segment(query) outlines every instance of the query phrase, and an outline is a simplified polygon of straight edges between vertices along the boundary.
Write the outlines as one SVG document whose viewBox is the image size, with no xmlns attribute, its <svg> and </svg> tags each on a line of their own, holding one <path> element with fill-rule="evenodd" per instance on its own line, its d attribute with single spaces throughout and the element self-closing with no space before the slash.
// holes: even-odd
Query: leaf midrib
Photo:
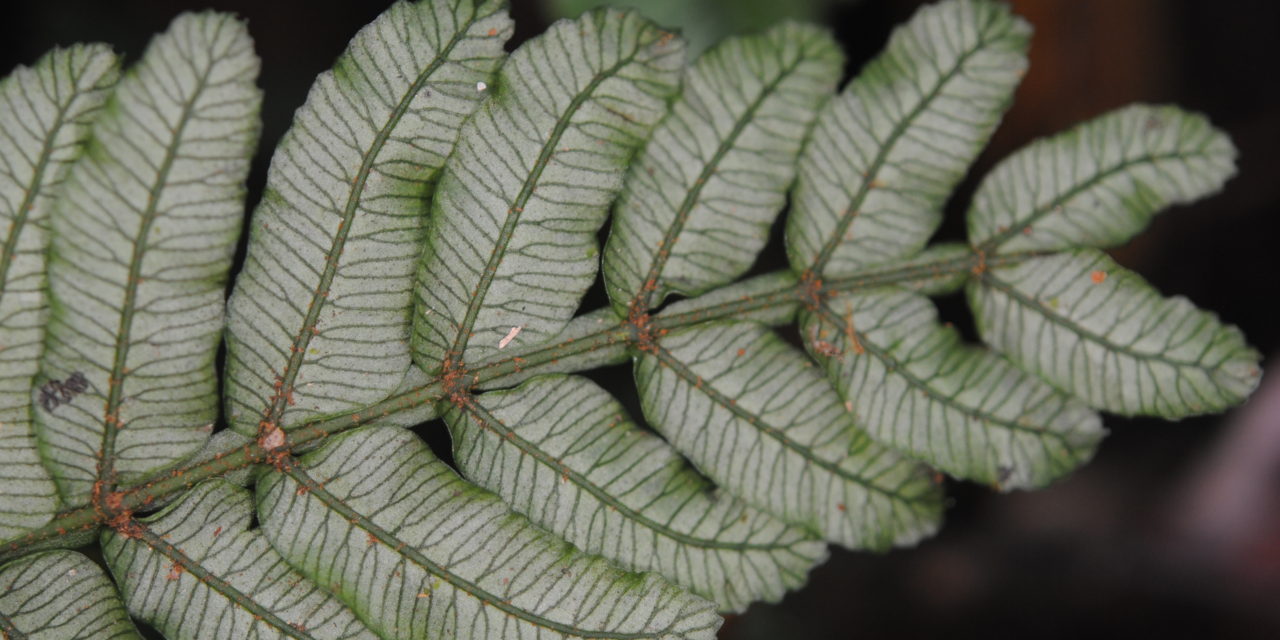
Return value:
<svg viewBox="0 0 1280 640">
<path fill-rule="evenodd" d="M 185 101 L 177 125 L 171 129 L 171 137 L 155 179 L 149 191 L 146 206 L 140 215 L 141 221 L 138 234 L 134 237 L 116 341 L 113 365 L 108 382 L 108 397 L 105 404 L 102 423 L 104 428 L 96 484 L 104 497 L 115 489 L 115 448 L 116 437 L 121 427 L 119 413 L 122 400 L 126 365 L 131 341 L 130 337 L 144 255 L 150 230 L 158 214 L 157 208 L 161 193 L 166 189 L 168 175 L 175 161 L 186 127 L 194 117 L 195 104 L 207 87 L 210 74 L 221 59 L 212 56 L 207 66 L 199 76 L 196 85 L 189 98 Z"/>
<path fill-rule="evenodd" d="M 371 518 L 347 506 L 343 501 L 332 494 L 298 464 L 285 471 L 288 476 L 305 488 L 305 492 L 315 496 L 329 508 L 338 513 L 352 525 L 360 529 L 396 554 L 407 558 L 429 573 L 445 581 L 455 588 L 507 614 L 527 622 L 565 635 L 613 640 L 641 640 L 661 637 L 667 630 L 651 633 L 628 633 L 582 630 L 546 618 L 510 604 L 476 584 L 449 571 L 432 561 L 410 544 L 398 538 L 391 532 L 374 523 Z"/>
<path fill-rule="evenodd" d="M 867 490 L 910 505 L 926 504 L 930 501 L 919 496 L 911 496 L 877 485 L 858 475 L 852 475 L 838 465 L 816 456 L 811 449 L 787 437 L 783 430 L 764 422 L 761 418 L 745 410 L 734 400 L 723 394 L 695 373 L 682 361 L 661 344 L 657 344 L 655 355 L 662 365 L 671 370 L 687 384 L 701 392 L 718 405 L 749 424 L 758 432 L 773 439 L 787 449 L 801 456 L 809 463 L 856 484 Z"/>
<path fill-rule="evenodd" d="M 140 538 L 151 549 L 170 559 L 199 580 L 203 584 L 252 614 L 255 618 L 266 622 L 287 636 L 299 640 L 314 640 L 311 636 L 300 633 L 297 629 L 217 575 L 209 571 L 188 556 L 181 550 L 167 541 L 164 536 L 158 535 L 143 523 L 138 523 Z M 133 549 L 134 554 L 141 553 L 142 549 Z M 128 544 L 127 540 L 121 544 Z"/>
<path fill-rule="evenodd" d="M 990 253 L 997 249 L 1011 238 L 1031 227 L 1041 219 L 1066 203 L 1097 185 L 1137 165 L 1150 164 L 1173 160 L 1185 161 L 1192 156 L 1211 156 L 1204 147 L 1194 150 L 1152 154 L 1144 154 L 1123 160 L 1078 182 L 1062 193 L 1036 208 L 1023 221 L 1018 221 L 979 244 L 977 249 Z M 971 211 L 970 216 L 976 215 L 976 211 Z"/>
<path fill-rule="evenodd" d="M 856 193 L 837 221 L 836 228 L 824 245 L 809 270 L 812 274 L 822 274 L 835 251 L 860 213 L 860 209 L 871 188 L 897 142 L 906 132 L 910 126 L 940 94 L 945 85 L 958 75 L 968 59 L 982 50 L 988 43 L 986 31 L 990 24 L 983 26 L 979 31 L 979 36 L 971 49 L 967 50 L 957 57 L 955 64 L 942 75 L 928 94 L 922 96 L 910 112 L 894 126 L 889 135 L 879 147 L 876 155 L 868 167 Z M 833 103 L 833 108 L 839 103 Z"/>
<path fill-rule="evenodd" d="M 706 163 L 678 208 L 675 216 L 651 262 L 650 268 L 641 283 L 641 288 L 629 305 L 630 309 L 639 312 L 646 311 L 650 308 L 653 297 L 657 292 L 657 287 L 650 288 L 647 283 L 658 283 L 658 279 L 674 251 L 675 246 L 692 210 L 696 205 L 700 194 L 723 159 L 732 149 L 738 138 L 747 127 L 756 113 L 766 100 L 773 95 L 778 86 L 805 61 L 804 55 L 805 51 L 801 50 L 795 60 L 780 70 L 775 78 L 761 88 L 760 92 L 734 124 L 733 128 Z M 675 118 L 674 110 L 670 117 Z"/>
<path fill-rule="evenodd" d="M 329 298 L 329 290 L 337 273 L 341 256 L 371 172 L 381 150 L 408 110 L 411 103 L 435 72 L 450 60 L 448 56 L 476 22 L 484 17 L 478 14 L 479 7 L 473 7 L 473 13 L 465 23 L 457 28 L 453 36 L 406 90 L 384 125 L 380 128 L 365 155 L 350 188 L 339 226 L 330 249 L 326 255 L 319 282 L 314 290 L 302 324 L 290 347 L 290 356 L 280 377 L 282 390 L 292 390 L 299 373 L 322 310 Z M 289 403 L 291 393 L 273 394 L 266 422 L 277 427 Z"/>
<path fill-rule="evenodd" d="M 954 397 L 939 394 L 924 380 L 912 373 L 907 366 L 873 341 L 868 339 L 865 333 L 845 324 L 844 320 L 824 302 L 818 313 L 822 319 L 856 336 L 859 344 L 865 352 L 875 357 L 892 373 L 898 375 L 930 398 L 974 419 L 1013 431 L 1032 434 L 1040 438 L 1047 438 L 1058 441 L 1069 451 L 1073 449 L 1063 434 L 1051 430 L 1025 426 L 990 414 L 979 409 L 960 404 Z"/>
<path fill-rule="evenodd" d="M 144 508 L 154 501 L 186 490 L 192 483 L 262 462 L 267 454 L 255 441 L 218 452 L 209 460 L 142 481 L 124 490 L 123 506 L 128 510 Z M 479 385 L 547 365 L 554 365 L 560 359 L 583 354 L 621 342 L 628 342 L 631 334 L 619 321 L 595 332 L 552 344 L 541 344 L 514 351 L 505 358 L 489 360 L 475 370 L 475 385 Z M 436 378 L 419 387 L 397 393 L 356 413 L 340 415 L 313 421 L 290 432 L 288 443 L 295 449 L 306 447 L 364 424 L 367 420 L 411 410 L 423 403 L 433 403 L 445 396 L 441 380 Z M 830 282 L 824 289 L 848 293 L 921 279 L 932 279 L 970 271 L 978 265 L 1012 265 L 1044 253 L 1028 252 L 995 255 L 982 259 L 975 254 L 893 269 L 876 268 L 865 270 L 866 276 L 854 276 Z M 670 315 L 658 314 L 653 323 L 654 328 L 672 330 L 718 318 L 732 317 L 755 309 L 787 304 L 798 304 L 805 298 L 795 283 L 785 288 L 761 292 L 747 299 L 728 300 L 717 305 Z M 0 542 L 0 563 L 25 555 L 24 549 L 79 531 L 95 528 L 101 523 L 97 513 L 88 505 L 70 506 L 48 524 Z"/>
<path fill-rule="evenodd" d="M 1146 353 L 1140 352 L 1130 346 L 1117 344 L 1081 325 L 1072 324 L 1065 319 L 1046 310 L 1045 305 L 1024 295 L 1011 284 L 1000 279 L 989 271 L 982 274 L 981 282 L 1006 295 L 1017 304 L 1032 311 L 1052 324 L 1058 326 L 1083 339 L 1099 345 L 1106 349 L 1122 354 L 1138 361 L 1153 360 L 1177 368 L 1188 368 L 1201 370 L 1211 377 L 1221 362 L 1211 364 L 1199 361 L 1187 361 L 1171 358 L 1161 353 Z M 1207 352 L 1213 341 L 1203 350 Z"/>
<path fill-rule="evenodd" d="M 45 133 L 45 139 L 31 179 L 24 189 L 24 195 L 11 226 L 10 232 L 0 252 L 0 302 L 2 302 L 7 291 L 7 275 L 15 258 L 14 253 L 20 236 L 25 227 L 36 198 L 41 191 L 43 177 L 54 148 L 54 143 L 64 123 L 65 116 L 78 94 L 59 106 L 52 124 Z"/>
<path fill-rule="evenodd" d="M 648 46 L 649 41 L 639 41 L 633 51 L 612 66 L 596 74 L 586 86 L 574 96 L 559 119 L 542 148 L 534 164 L 507 212 L 507 216 L 477 285 L 472 291 L 466 312 L 458 328 L 453 344 L 446 358 L 461 363 L 475 323 L 493 280 L 533 190 L 556 150 L 559 140 L 567 130 L 580 108 L 592 95 L 599 85 L 635 60 L 644 46 Z M 484 108 L 491 108 L 495 103 L 491 100 Z"/>
<path fill-rule="evenodd" d="M 525 439 L 474 400 L 466 405 L 466 409 L 481 427 L 493 433 L 500 442 L 505 440 L 513 443 L 522 451 L 558 474 L 565 476 L 572 482 L 589 493 L 603 504 L 663 536 L 686 545 L 710 549 L 724 549 L 736 551 L 776 551 L 788 548 L 785 544 L 734 543 L 699 537 L 677 531 L 664 524 L 652 520 L 613 497 L 584 475 L 565 465 L 560 464 L 538 446 Z M 494 428 L 495 424 L 504 426 L 507 430 L 503 433 Z"/>
</svg>

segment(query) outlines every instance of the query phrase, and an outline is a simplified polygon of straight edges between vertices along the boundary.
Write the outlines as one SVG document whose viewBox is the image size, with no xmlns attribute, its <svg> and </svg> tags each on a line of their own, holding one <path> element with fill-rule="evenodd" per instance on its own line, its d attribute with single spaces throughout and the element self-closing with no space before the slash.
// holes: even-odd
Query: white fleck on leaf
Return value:
<svg viewBox="0 0 1280 640">
<path fill-rule="evenodd" d="M 507 334 L 499 342 L 498 347 L 500 350 L 506 348 L 519 334 L 523 328 L 523 325 L 519 325 L 511 328 Z"/>
</svg>

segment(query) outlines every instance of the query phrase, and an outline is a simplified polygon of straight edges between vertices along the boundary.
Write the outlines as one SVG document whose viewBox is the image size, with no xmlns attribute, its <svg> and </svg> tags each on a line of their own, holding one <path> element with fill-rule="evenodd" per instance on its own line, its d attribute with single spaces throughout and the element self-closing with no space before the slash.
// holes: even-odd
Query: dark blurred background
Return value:
<svg viewBox="0 0 1280 640">
<path fill-rule="evenodd" d="M 1280 638 L 1280 376 L 1269 375 L 1248 405 L 1229 414 L 1170 423 L 1154 420 L 1107 418 L 1111 434 L 1092 463 L 1045 491 L 1000 495 L 984 487 L 952 482 L 952 501 L 942 533 L 916 548 L 878 555 L 833 550 L 833 559 L 813 572 L 806 589 L 728 620 L 721 635 L 725 639 L 991 637 Z M 1130 102 L 1173 102 L 1204 113 L 1230 133 L 1240 150 L 1239 173 L 1219 196 L 1165 213 L 1137 240 L 1112 252 L 1167 294 L 1182 294 L 1242 328 L 1270 365 L 1280 347 L 1280 306 L 1274 303 L 1280 266 L 1280 242 L 1273 219 L 1280 211 L 1280 3 L 1269 1 L 1016 0 L 1010 4 L 1035 27 L 1030 70 L 1003 125 L 953 200 L 941 236 L 960 238 L 959 218 L 976 181 L 995 161 L 1028 142 Z M 8 3 L 0 23 L 0 73 L 33 60 L 52 45 L 104 40 L 135 61 L 149 38 L 181 10 L 212 7 L 246 16 L 264 64 L 260 82 L 266 93 L 262 150 L 274 148 L 316 74 L 329 67 L 351 36 L 390 3 L 325 0 L 79 0 Z M 830 25 L 846 49 L 850 76 L 883 46 L 893 26 L 906 20 L 921 3 L 912 0 L 629 0 L 661 23 L 681 28 L 698 50 L 731 33 L 758 29 L 790 15 Z M 556 17 L 576 14 L 595 0 L 513 0 L 517 42 L 540 32 Z M 269 153 L 257 156 L 250 180 L 250 206 L 261 194 Z M 948 298 L 940 301 L 944 315 L 964 326 L 963 304 Z M 782 265 L 776 242 L 760 265 Z M 625 366 L 597 376 L 626 378 Z"/>
</svg>

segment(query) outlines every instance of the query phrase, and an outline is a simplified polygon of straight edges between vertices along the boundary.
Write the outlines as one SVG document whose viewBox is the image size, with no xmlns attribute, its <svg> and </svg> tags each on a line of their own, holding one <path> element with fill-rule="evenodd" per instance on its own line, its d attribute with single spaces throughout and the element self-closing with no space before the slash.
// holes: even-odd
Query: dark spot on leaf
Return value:
<svg viewBox="0 0 1280 640">
<path fill-rule="evenodd" d="M 65 381 L 55 380 L 50 380 L 40 387 L 38 402 L 45 411 L 51 413 L 58 407 L 69 402 L 88 388 L 88 382 L 82 372 L 74 372 Z"/>
</svg>

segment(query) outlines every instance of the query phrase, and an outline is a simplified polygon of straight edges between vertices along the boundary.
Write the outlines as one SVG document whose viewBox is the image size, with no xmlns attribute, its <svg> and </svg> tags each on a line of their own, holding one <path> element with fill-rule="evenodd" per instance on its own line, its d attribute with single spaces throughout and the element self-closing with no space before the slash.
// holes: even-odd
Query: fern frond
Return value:
<svg viewBox="0 0 1280 640">
<path fill-rule="evenodd" d="M 584 551 L 599 554 L 633 570 L 655 571 L 717 603 L 726 611 L 737 611 L 758 600 L 779 600 L 783 593 L 802 584 L 810 568 L 826 557 L 825 545 L 811 535 L 752 508 L 731 494 L 718 492 L 672 446 L 634 425 L 609 393 L 587 380 L 576 376 L 541 376 L 510 390 L 483 394 L 465 408 L 450 410 L 445 417 L 454 439 L 459 470 L 469 479 L 496 492 L 515 509 Z"/>
<path fill-rule="evenodd" d="M 289 430 L 317 417 L 356 411 L 393 393 L 410 367 L 405 319 L 409 311 L 412 277 L 424 231 L 423 212 L 438 172 L 456 141 L 458 128 L 485 96 L 477 87 L 485 83 L 504 56 L 502 44 L 513 29 L 502 1 L 447 0 L 396 4 L 356 35 L 333 71 L 320 75 L 274 156 L 264 198 L 252 217 L 248 254 L 228 307 L 227 414 L 231 426 L 245 435 L 271 436 L 273 429 Z"/>
<path fill-rule="evenodd" d="M 821 113 L 800 160 L 797 183 L 792 195 L 793 209 L 787 220 L 787 249 L 793 269 L 823 277 L 846 276 L 866 268 L 907 257 L 921 250 L 940 222 L 942 204 L 994 130 L 1024 72 L 1030 28 L 1025 22 L 1011 15 L 1005 5 L 983 1 L 956 0 L 923 8 L 908 24 L 896 30 L 885 49 Z"/>
<path fill-rule="evenodd" d="M 0 221 L 6 229 L 0 252 L 0 508 L 0 540 L 46 523 L 60 504 L 52 478 L 39 461 L 33 427 L 34 412 L 43 402 L 61 401 L 54 388 L 44 400 L 40 391 L 33 392 L 33 379 L 38 372 L 49 311 L 45 287 L 49 216 L 70 164 L 81 155 L 92 124 L 118 78 L 118 59 L 105 45 L 93 44 L 53 50 L 31 67 L 17 69 L 0 84 L 0 164 Z"/>
<path fill-rule="evenodd" d="M 1260 382 L 1259 354 L 1247 345 L 1239 329 L 1222 324 L 1212 313 L 1198 309 L 1183 297 L 1163 298 L 1137 274 L 1125 269 L 1097 250 L 1080 249 L 1031 259 L 1016 266 L 989 270 L 969 285 L 969 297 L 984 339 L 1019 365 L 1099 409 L 1123 415 L 1145 414 L 1174 419 L 1226 409 L 1243 401 Z"/>
<path fill-rule="evenodd" d="M 700 640 L 715 637 L 721 617 L 801 587 L 832 543 L 860 551 L 909 546 L 936 532 L 943 518 L 945 475 L 1008 490 L 1046 486 L 1086 463 L 1105 434 L 1099 411 L 1180 418 L 1242 403 L 1259 382 L 1259 357 L 1238 330 L 1180 297 L 1166 297 L 1098 250 L 1128 240 L 1162 209 L 1214 193 L 1235 172 L 1235 147 L 1203 117 L 1171 107 L 1129 106 L 1013 154 L 980 183 L 968 215 L 969 241 L 929 244 L 947 199 L 999 121 L 1026 66 L 1029 25 L 992 0 L 946 0 L 920 10 L 838 95 L 842 56 L 826 30 L 791 22 L 724 41 L 685 67 L 683 41 L 634 12 L 603 9 L 557 23 L 507 56 L 502 45 L 514 30 L 502 0 L 399 1 L 357 34 L 331 71 L 321 74 L 275 154 L 224 319 L 223 294 L 241 221 L 245 174 L 258 130 L 257 60 L 244 25 L 221 13 L 183 14 L 117 84 L 116 59 L 102 44 L 58 50 L 0 83 L 0 212 L 6 225 L 0 258 L 0 632 L 7 638 L 137 638 L 139 629 L 173 638 L 610 638 Z M 968 344 L 940 318 L 929 296 L 966 292 L 984 344 Z M 573 374 L 630 361 L 640 408 L 627 413 L 628 390 Z M 786 268 L 764 273 L 769 230 L 785 227 Z M 418 434 L 447 424 L 455 460 L 441 460 Z M 607 303 L 580 309 L 598 275 Z M 598 237 L 613 212 L 603 255 Z"/>
<path fill-rule="evenodd" d="M 52 310 L 37 387 L 58 387 L 58 399 L 37 410 L 37 432 L 44 458 L 65 501 L 73 505 L 181 461 L 204 445 L 219 414 L 215 359 L 223 327 L 224 287 L 241 221 L 249 159 L 258 140 L 261 93 L 254 84 L 259 64 L 245 26 L 224 13 L 184 14 L 151 43 L 138 65 L 126 73 L 95 125 L 87 153 L 71 167 L 53 215 L 48 276 Z"/>
<path fill-rule="evenodd" d="M 720 622 L 709 602 L 688 594 L 654 574 L 625 573 L 601 558 L 586 555 L 511 511 L 499 498 L 462 480 L 411 434 L 399 429 L 371 427 L 342 434 L 299 460 L 302 466 L 265 478 L 258 486 L 259 512 L 267 539 L 301 572 L 320 584 L 327 584 L 375 630 L 389 637 L 512 638 L 533 636 L 551 638 L 651 638 L 665 640 L 712 638 Z"/>
<path fill-rule="evenodd" d="M 676 88 L 683 57 L 682 41 L 632 12 L 598 9 L 572 22 L 561 21 L 514 53 L 499 75 L 492 98 L 467 122 L 433 201 L 431 224 L 417 278 L 414 346 L 415 362 L 433 376 L 501 353 L 507 336 L 523 344 L 547 341 L 566 326 L 597 273 L 599 249 L 595 234 L 604 223 L 609 204 L 618 192 L 627 163 L 666 109 L 668 99 Z"/>
</svg>

